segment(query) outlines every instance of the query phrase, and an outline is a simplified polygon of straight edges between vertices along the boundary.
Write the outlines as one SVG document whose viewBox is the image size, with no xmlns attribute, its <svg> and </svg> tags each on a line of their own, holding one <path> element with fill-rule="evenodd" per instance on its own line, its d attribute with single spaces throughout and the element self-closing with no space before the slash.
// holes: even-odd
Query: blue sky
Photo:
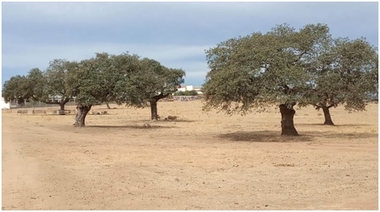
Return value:
<svg viewBox="0 0 380 212">
<path fill-rule="evenodd" d="M 214 47 L 219 43 L 230 38 L 248 35 L 259 31 L 265 33 L 278 24 L 287 23 L 298 30 L 307 24 L 323 23 L 327 24 L 333 37 L 346 37 L 353 39 L 363 37 L 374 46 L 378 48 L 378 1 L 369 3 L 339 2 L 335 3 L 325 2 L 197 2 L 115 2 L 111 3 L 91 2 L 43 2 L 39 3 L 27 2 L 22 3 L 10 2 L 2 2 L 2 83 L 14 75 L 26 75 L 28 71 L 36 67 L 45 70 L 51 61 L 55 59 L 80 60 L 94 57 L 96 52 L 107 52 L 111 54 L 118 54 L 126 52 L 157 60 L 169 68 L 181 68 L 186 71 L 185 85 L 203 85 L 208 68 L 204 50 Z"/>
</svg>

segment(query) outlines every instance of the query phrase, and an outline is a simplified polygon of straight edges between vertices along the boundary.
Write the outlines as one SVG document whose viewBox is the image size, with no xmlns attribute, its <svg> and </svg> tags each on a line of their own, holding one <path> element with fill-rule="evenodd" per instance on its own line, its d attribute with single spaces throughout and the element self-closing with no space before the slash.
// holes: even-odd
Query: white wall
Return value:
<svg viewBox="0 0 380 212">
<path fill-rule="evenodd" d="M 186 85 L 186 90 L 189 91 L 193 90 L 193 85 L 188 85 L 187 87 Z"/>
<path fill-rule="evenodd" d="M 4 109 L 10 109 L 10 103 L 8 102 L 9 103 L 5 103 L 4 98 L 1 98 L 1 108 Z"/>
<path fill-rule="evenodd" d="M 180 89 L 179 87 L 177 91 L 180 91 L 185 92 L 186 91 L 186 87 L 181 87 Z"/>
</svg>

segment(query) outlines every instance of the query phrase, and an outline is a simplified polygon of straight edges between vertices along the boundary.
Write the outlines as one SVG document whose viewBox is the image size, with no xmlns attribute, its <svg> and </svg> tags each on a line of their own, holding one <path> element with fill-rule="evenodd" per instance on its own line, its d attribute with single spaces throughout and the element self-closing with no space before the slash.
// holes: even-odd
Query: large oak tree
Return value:
<svg viewBox="0 0 380 212">
<path fill-rule="evenodd" d="M 123 70 L 117 67 L 114 62 L 113 57 L 106 53 L 97 53 L 95 57 L 90 59 L 84 60 L 80 62 L 77 70 L 72 74 L 72 78 L 74 83 L 73 86 L 76 87 L 76 92 L 77 112 L 75 121 L 74 126 L 79 127 L 85 127 L 85 119 L 88 113 L 91 109 L 93 105 L 97 105 L 102 103 L 108 101 L 112 100 L 112 98 L 116 98 L 115 91 L 116 91 L 115 86 L 120 81 L 124 81 L 126 80 L 121 73 Z"/>
<path fill-rule="evenodd" d="M 252 109 L 262 109 L 274 104 L 279 104 L 281 115 L 281 121 L 282 135 L 298 135 L 293 122 L 295 112 L 294 107 L 298 102 L 300 107 L 312 104 L 310 100 L 316 88 L 333 86 L 333 80 L 324 81 L 318 67 L 324 59 L 346 57 L 340 49 L 345 47 L 334 48 L 328 26 L 321 24 L 313 24 L 307 25 L 298 31 L 288 25 L 284 24 L 276 27 L 264 34 L 259 32 L 243 37 L 235 38 L 219 43 L 217 46 L 206 51 L 207 60 L 210 70 L 207 75 L 203 90 L 205 98 L 204 110 L 216 108 L 231 114 L 236 113 L 244 114 Z M 329 65 L 335 66 L 340 65 L 345 67 L 350 63 L 336 60 Z M 352 94 L 350 98 L 363 98 Z M 357 61 L 364 61 L 360 56 Z M 327 83 L 322 87 L 321 81 Z M 350 86 L 346 81 L 345 86 Z M 339 89 L 334 92 L 340 93 Z M 357 68 L 361 66 L 356 63 Z"/>
</svg>

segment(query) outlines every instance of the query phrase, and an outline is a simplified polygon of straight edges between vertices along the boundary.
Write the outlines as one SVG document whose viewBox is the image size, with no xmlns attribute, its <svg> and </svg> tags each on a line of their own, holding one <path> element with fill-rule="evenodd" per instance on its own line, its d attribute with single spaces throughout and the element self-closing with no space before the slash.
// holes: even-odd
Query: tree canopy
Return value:
<svg viewBox="0 0 380 212">
<path fill-rule="evenodd" d="M 363 39 L 349 40 L 346 38 L 333 39 L 329 50 L 321 54 L 318 59 L 320 64 L 315 65 L 311 71 L 313 72 L 312 79 L 314 83 L 313 89 L 309 90 L 305 97 L 303 104 L 310 104 L 314 105 L 316 109 L 322 108 L 325 116 L 325 124 L 333 125 L 329 110 L 329 108 L 344 105 L 347 110 L 361 111 L 365 109 L 366 103 L 370 96 L 377 92 L 378 78 L 377 80 L 378 70 L 377 65 L 378 57 L 376 49 Z"/>
<path fill-rule="evenodd" d="M 157 61 L 147 58 L 140 58 L 139 56 L 126 53 L 119 55 L 109 55 L 106 53 L 98 53 L 95 58 L 82 61 L 78 73 L 77 82 L 79 86 L 76 99 L 79 111 L 77 118 L 76 126 L 84 126 L 84 119 L 91 106 L 109 101 L 114 101 L 119 104 L 124 104 L 136 107 L 145 107 L 149 105 L 151 108 L 151 119 L 158 119 L 157 106 L 157 101 L 171 94 L 177 90 L 177 86 L 184 81 L 183 78 L 185 74 L 184 70 L 168 68 L 162 65 Z"/>
<path fill-rule="evenodd" d="M 286 24 L 277 26 L 265 34 L 258 32 L 242 37 L 229 39 L 206 51 L 206 57 L 210 70 L 207 74 L 203 90 L 205 99 L 204 110 L 215 108 L 230 114 L 239 113 L 245 114 L 253 109 L 260 110 L 274 104 L 280 104 L 280 111 L 282 115 L 282 135 L 298 135 L 293 125 L 294 105 L 304 106 L 309 105 L 320 106 L 326 98 L 322 96 L 328 91 L 335 95 L 334 99 L 338 99 L 341 104 L 345 103 L 348 108 L 361 108 L 367 94 L 377 89 L 373 84 L 374 80 L 369 80 L 369 76 L 377 75 L 377 54 L 371 46 L 363 40 L 350 41 L 346 39 L 333 39 L 326 24 L 309 24 L 298 31 Z M 337 77 L 345 78 L 337 84 Z"/>
<path fill-rule="evenodd" d="M 29 85 L 27 77 L 18 75 L 12 77 L 7 81 L 5 82 L 3 86 L 2 95 L 5 101 L 5 102 L 16 101 L 19 103 L 17 104 L 23 104 L 25 100 L 27 100 L 32 97 L 31 96 L 31 92 L 29 88 Z"/>
<path fill-rule="evenodd" d="M 51 61 L 48 68 L 43 72 L 38 69 L 32 69 L 27 76 L 16 76 L 5 82 L 3 89 L 3 96 L 7 102 L 15 100 L 22 104 L 25 100 L 41 101 L 52 104 L 60 104 L 62 111 L 65 104 L 69 101 L 75 98 L 77 105 L 78 112 L 74 126 L 85 126 L 85 117 L 93 105 L 97 105 L 103 103 L 114 102 L 120 105 L 124 104 L 128 106 L 139 107 L 151 106 L 151 119 L 158 119 L 157 106 L 157 101 L 175 92 L 180 84 L 184 82 L 185 72 L 181 69 L 167 68 L 155 60 L 125 53 L 118 55 L 111 55 L 104 52 L 102 53 L 96 53 L 95 57 L 83 60 L 79 62 L 60 59 Z"/>
</svg>

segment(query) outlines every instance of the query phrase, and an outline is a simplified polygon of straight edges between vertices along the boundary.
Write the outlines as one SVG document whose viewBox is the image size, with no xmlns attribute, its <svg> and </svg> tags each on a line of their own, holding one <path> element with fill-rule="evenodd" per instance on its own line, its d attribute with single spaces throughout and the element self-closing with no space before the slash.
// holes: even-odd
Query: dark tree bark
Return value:
<svg viewBox="0 0 380 212">
<path fill-rule="evenodd" d="M 151 115 L 151 119 L 154 120 L 158 120 L 159 118 L 159 116 L 157 110 L 157 103 L 160 99 L 165 98 L 171 94 L 169 93 L 168 93 L 164 95 L 162 91 L 160 94 L 153 97 L 152 98 L 150 101 Z"/>
<path fill-rule="evenodd" d="M 66 103 L 61 103 L 59 104 L 60 106 L 60 110 L 64 111 L 66 109 L 64 108 Z"/>
<path fill-rule="evenodd" d="M 331 117 L 329 110 L 329 107 L 324 106 L 323 108 L 322 106 L 322 108 L 324 115 L 325 120 L 324 125 L 334 125 L 334 124 Z"/>
<path fill-rule="evenodd" d="M 66 98 L 61 101 L 56 101 L 50 102 L 52 101 L 48 102 L 50 101 L 42 101 L 46 104 L 58 104 L 60 106 L 59 115 L 65 115 L 65 104 L 69 102 L 70 100 L 70 98 Z"/>
<path fill-rule="evenodd" d="M 293 108 L 294 105 L 290 108 L 286 106 L 288 105 L 282 104 L 278 107 L 280 108 L 281 118 L 281 125 L 282 131 L 281 135 L 288 135 L 295 136 L 299 135 L 294 126 L 294 119 L 295 111 Z"/>
<path fill-rule="evenodd" d="M 88 105 L 90 106 L 77 106 L 77 112 L 74 125 L 76 127 L 85 127 L 85 120 L 86 116 L 90 110 L 92 106 L 93 105 Z"/>
<path fill-rule="evenodd" d="M 108 109 L 111 109 L 108 102 L 106 102 L 106 105 Z"/>
<path fill-rule="evenodd" d="M 150 101 L 151 115 L 151 119 L 154 120 L 158 120 L 157 105 L 157 101 L 159 100 L 154 99 Z"/>
<path fill-rule="evenodd" d="M 321 103 L 314 105 L 317 111 L 318 110 L 322 108 L 324 115 L 325 120 L 324 125 L 334 125 L 334 124 L 331 117 L 329 109 L 334 106 L 334 104 L 328 105 L 325 103 Z"/>
<path fill-rule="evenodd" d="M 59 115 L 65 115 L 65 108 L 64 108 L 66 103 L 64 102 L 58 104 L 60 105 Z"/>
</svg>

